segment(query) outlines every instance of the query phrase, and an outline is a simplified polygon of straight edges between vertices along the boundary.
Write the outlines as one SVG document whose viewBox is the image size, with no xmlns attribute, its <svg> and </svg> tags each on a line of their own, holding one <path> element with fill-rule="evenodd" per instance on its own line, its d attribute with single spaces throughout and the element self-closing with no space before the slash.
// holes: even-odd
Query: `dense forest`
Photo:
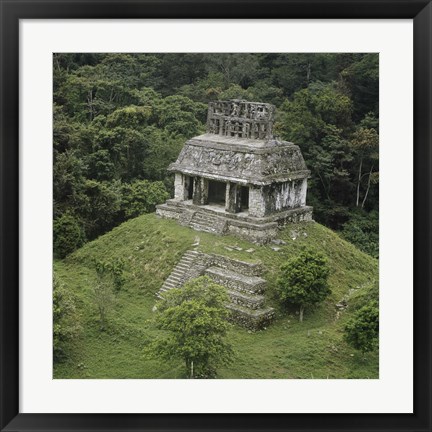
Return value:
<svg viewBox="0 0 432 432">
<path fill-rule="evenodd" d="M 154 211 L 155 205 L 164 201 L 172 194 L 173 180 L 166 170 L 168 164 L 175 160 L 185 140 L 204 132 L 208 101 L 220 99 L 244 99 L 275 104 L 277 109 L 274 130 L 278 138 L 290 141 L 300 146 L 311 174 L 307 204 L 314 206 L 314 220 L 342 233 L 345 238 L 370 255 L 378 257 L 378 195 L 379 187 L 378 128 L 379 54 L 172 54 L 53 54 L 54 104 L 53 108 L 54 174 L 54 256 L 61 258 L 129 218 Z"/>
</svg>

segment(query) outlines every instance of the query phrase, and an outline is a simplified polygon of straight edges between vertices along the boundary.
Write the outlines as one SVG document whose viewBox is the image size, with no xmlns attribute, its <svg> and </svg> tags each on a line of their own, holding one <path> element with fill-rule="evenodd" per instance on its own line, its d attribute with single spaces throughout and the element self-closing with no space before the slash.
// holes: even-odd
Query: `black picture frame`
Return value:
<svg viewBox="0 0 432 432">
<path fill-rule="evenodd" d="M 432 4 L 425 0 L 259 0 L 251 2 L 246 0 L 225 1 L 221 0 L 135 0 L 43 1 L 0 0 L 1 26 L 1 110 L 0 182 L 1 200 L 0 212 L 1 344 L 0 431 L 91 431 L 95 430 L 118 431 L 177 431 L 181 430 L 268 431 L 280 430 L 295 431 L 431 431 L 431 306 L 431 185 L 431 153 L 432 135 L 431 124 Z M 19 75 L 19 19 L 39 19 L 198 18 L 321 18 L 356 18 L 413 19 L 414 27 L 414 258 L 414 414 L 170 414 L 19 414 Z"/>
</svg>

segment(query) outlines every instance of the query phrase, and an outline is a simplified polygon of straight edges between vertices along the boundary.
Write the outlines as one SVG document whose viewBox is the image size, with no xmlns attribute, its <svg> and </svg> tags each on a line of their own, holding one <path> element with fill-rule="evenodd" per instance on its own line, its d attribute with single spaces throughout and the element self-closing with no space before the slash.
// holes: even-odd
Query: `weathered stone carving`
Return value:
<svg viewBox="0 0 432 432">
<path fill-rule="evenodd" d="M 251 102 L 240 100 L 234 100 L 232 101 L 226 101 L 210 102 L 208 111 L 207 132 L 211 134 L 217 134 L 224 136 L 237 138 L 256 139 L 262 140 L 271 138 L 274 115 L 274 107 L 269 104 Z"/>
</svg>

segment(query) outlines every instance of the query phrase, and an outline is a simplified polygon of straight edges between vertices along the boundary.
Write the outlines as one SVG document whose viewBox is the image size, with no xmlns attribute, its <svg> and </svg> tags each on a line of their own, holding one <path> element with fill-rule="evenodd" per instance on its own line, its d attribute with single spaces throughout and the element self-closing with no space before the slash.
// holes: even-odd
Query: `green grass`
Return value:
<svg viewBox="0 0 432 432">
<path fill-rule="evenodd" d="M 378 353 L 369 353 L 364 357 L 343 341 L 343 325 L 352 313 L 356 302 L 376 289 L 378 282 L 378 261 L 360 251 L 330 230 L 317 223 L 290 224 L 279 235 L 287 243 L 278 251 L 271 250 L 270 245 L 258 246 L 231 236 L 216 236 L 179 226 L 175 221 L 158 219 L 153 213 L 128 221 L 80 249 L 66 259 L 53 263 L 56 273 L 69 290 L 73 291 L 77 302 L 78 318 L 82 329 L 80 335 L 68 347 L 68 359 L 54 366 L 54 378 L 183 378 L 182 363 L 174 359 L 168 363 L 144 358 L 146 344 L 158 335 L 151 322 L 156 293 L 186 250 L 191 249 L 196 237 L 200 238 L 199 251 L 217 253 L 247 261 L 261 261 L 265 269 L 264 277 L 268 280 L 267 302 L 277 309 L 277 320 L 265 330 L 254 333 L 234 325 L 228 334 L 237 354 L 234 364 L 217 371 L 220 378 L 378 378 Z M 326 254 L 331 268 L 330 283 L 332 294 L 324 303 L 313 310 L 305 310 L 304 323 L 299 323 L 295 309 L 287 310 L 278 304 L 275 283 L 280 265 L 306 244 Z M 102 333 L 99 328 L 97 309 L 92 300 L 91 289 L 96 280 L 91 259 L 109 260 L 120 257 L 126 261 L 126 282 L 108 316 L 108 328 Z M 350 306 L 337 318 L 335 304 L 346 297 Z M 226 250 L 227 246 L 240 246 L 243 250 Z M 255 249 L 251 254 L 245 251 L 250 248 Z"/>
</svg>

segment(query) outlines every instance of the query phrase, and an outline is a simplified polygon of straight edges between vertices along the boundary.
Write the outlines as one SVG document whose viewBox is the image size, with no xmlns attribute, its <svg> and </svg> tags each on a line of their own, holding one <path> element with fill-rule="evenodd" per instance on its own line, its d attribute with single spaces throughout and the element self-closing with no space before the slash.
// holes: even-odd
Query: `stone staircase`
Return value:
<svg viewBox="0 0 432 432">
<path fill-rule="evenodd" d="M 195 277 L 199 276 L 199 274 L 195 275 L 197 271 L 196 267 L 196 262 L 200 255 L 197 251 L 191 250 L 185 253 L 180 260 L 162 286 L 157 294 L 160 299 L 163 295 L 163 293 L 175 288 L 181 287 L 186 281 Z M 191 271 L 193 269 L 196 271 Z"/>
<path fill-rule="evenodd" d="M 209 212 L 197 211 L 190 220 L 189 225 L 192 228 L 197 231 L 201 231 L 208 232 L 215 234 L 223 234 L 226 228 L 226 221 L 224 218 L 220 218 L 216 215 Z"/>
<path fill-rule="evenodd" d="M 231 312 L 231 321 L 253 330 L 260 329 L 270 324 L 276 314 L 273 308 L 265 306 L 265 298 L 263 294 L 266 287 L 266 281 L 257 275 L 262 273 L 262 266 L 258 263 L 249 263 L 214 254 L 206 254 L 192 250 L 186 252 L 170 274 L 157 294 L 158 298 L 162 298 L 164 293 L 172 289 L 180 287 L 189 280 L 205 274 L 215 282 L 225 287 L 231 301 L 226 305 Z"/>
</svg>

